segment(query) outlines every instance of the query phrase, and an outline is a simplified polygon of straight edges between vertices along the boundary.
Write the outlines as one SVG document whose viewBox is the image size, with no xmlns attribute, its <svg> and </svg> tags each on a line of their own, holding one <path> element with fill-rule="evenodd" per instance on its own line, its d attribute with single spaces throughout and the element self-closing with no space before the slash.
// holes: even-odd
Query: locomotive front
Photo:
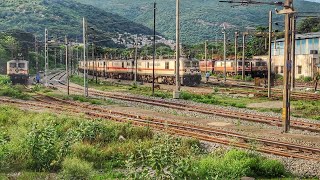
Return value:
<svg viewBox="0 0 320 180">
<path fill-rule="evenodd" d="M 182 78 L 182 84 L 188 86 L 196 86 L 200 84 L 202 79 L 199 65 L 199 61 L 195 59 L 181 58 L 180 63 L 182 66 L 183 73 L 181 74 Z M 181 72 L 181 69 L 180 70 Z"/>
<path fill-rule="evenodd" d="M 28 82 L 29 76 L 29 65 L 28 61 L 22 60 L 12 60 L 7 62 L 7 74 L 10 78 L 13 83 L 21 83 L 25 84 Z"/>
</svg>

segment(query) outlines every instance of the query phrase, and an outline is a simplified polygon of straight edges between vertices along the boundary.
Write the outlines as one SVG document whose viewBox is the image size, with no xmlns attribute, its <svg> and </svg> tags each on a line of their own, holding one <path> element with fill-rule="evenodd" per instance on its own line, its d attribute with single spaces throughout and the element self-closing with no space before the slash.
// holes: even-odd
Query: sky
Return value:
<svg viewBox="0 0 320 180">
<path fill-rule="evenodd" d="M 308 1 L 320 3 L 320 0 L 305 0 Z"/>
</svg>

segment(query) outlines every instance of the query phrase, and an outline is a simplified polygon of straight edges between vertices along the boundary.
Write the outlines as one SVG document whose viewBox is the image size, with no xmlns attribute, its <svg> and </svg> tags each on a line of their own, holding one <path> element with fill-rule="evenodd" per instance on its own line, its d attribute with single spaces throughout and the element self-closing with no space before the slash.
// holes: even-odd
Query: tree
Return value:
<svg viewBox="0 0 320 180">
<path fill-rule="evenodd" d="M 298 24 L 298 32 L 301 33 L 305 33 L 316 32 L 320 31 L 320 18 L 308 18 L 306 19 L 305 19 Z"/>
</svg>

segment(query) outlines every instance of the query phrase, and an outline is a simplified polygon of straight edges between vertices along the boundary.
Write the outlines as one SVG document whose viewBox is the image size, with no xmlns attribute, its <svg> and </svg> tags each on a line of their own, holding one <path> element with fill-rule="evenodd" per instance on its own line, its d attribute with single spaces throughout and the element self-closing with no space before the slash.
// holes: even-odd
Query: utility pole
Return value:
<svg viewBox="0 0 320 180">
<path fill-rule="evenodd" d="M 291 82 L 291 91 L 293 91 L 295 87 L 295 79 L 296 63 L 296 57 L 295 53 L 296 43 L 295 45 L 296 41 L 295 42 L 296 34 L 296 17 L 293 15 L 291 19 L 292 33 L 292 65 Z"/>
<path fill-rule="evenodd" d="M 69 54 L 68 49 L 68 40 L 66 35 L 65 38 L 65 45 L 66 57 L 65 55 L 66 63 L 65 61 L 66 65 L 66 69 L 67 83 L 67 94 L 70 95 L 70 88 L 69 84 L 70 86 L 69 75 L 69 67 L 68 52 Z"/>
<path fill-rule="evenodd" d="M 242 80 L 245 80 L 245 53 L 246 39 L 245 39 L 247 34 L 249 34 L 247 32 L 243 32 L 243 45 L 242 60 Z"/>
<path fill-rule="evenodd" d="M 226 83 L 226 33 L 225 26 L 223 30 L 224 38 L 224 83 Z"/>
<path fill-rule="evenodd" d="M 54 50 L 55 64 L 55 70 L 57 67 L 57 53 L 56 48 L 55 46 Z"/>
<path fill-rule="evenodd" d="M 88 97 L 88 91 L 87 76 L 87 64 L 86 57 L 87 59 L 86 46 L 87 46 L 86 43 L 87 39 L 86 41 L 86 35 L 87 37 L 86 33 L 87 27 L 85 18 L 83 18 L 83 44 L 84 48 L 83 46 L 84 52 L 83 51 L 84 63 L 84 96 L 87 97 Z"/>
<path fill-rule="evenodd" d="M 237 57 L 238 59 L 237 55 L 237 51 L 238 47 L 237 44 L 238 46 L 237 40 L 238 42 L 238 33 L 236 30 L 235 35 L 235 75 L 238 75 L 238 62 Z"/>
<path fill-rule="evenodd" d="M 155 86 L 155 66 L 156 50 L 156 2 L 154 2 L 154 27 L 153 31 L 154 29 L 153 34 L 154 32 L 153 37 L 153 71 L 152 78 L 153 76 L 152 87 L 152 96 L 154 96 Z"/>
<path fill-rule="evenodd" d="M 137 58 L 138 42 L 138 35 L 136 35 L 135 44 L 135 76 L 134 77 L 135 85 L 137 85 L 137 75 L 138 71 L 137 73 L 138 69 Z"/>
<path fill-rule="evenodd" d="M 78 67 L 79 63 L 79 51 L 78 38 L 76 38 L 76 43 L 77 47 L 76 52 L 76 64 Z M 78 70 L 76 70 L 77 73 L 76 74 L 78 75 Z M 77 67 L 76 69 L 78 69 Z"/>
<path fill-rule="evenodd" d="M 207 47 L 208 43 L 207 45 L 208 41 L 206 39 L 205 44 L 205 72 L 207 73 L 208 72 L 207 67 L 207 49 L 208 51 Z"/>
<path fill-rule="evenodd" d="M 180 43 L 180 0 L 176 0 L 176 89 L 173 96 L 174 99 L 179 99 L 180 97 L 180 90 L 181 86 L 180 77 Z"/>
<path fill-rule="evenodd" d="M 283 130 L 286 134 L 290 129 L 290 94 L 289 79 L 291 68 L 291 64 L 290 60 L 291 56 L 291 50 L 292 46 L 291 45 L 292 41 L 290 33 L 292 29 L 291 23 L 290 22 L 290 18 L 294 12 L 293 7 L 292 9 L 293 0 L 286 0 L 284 4 L 284 9 L 278 12 L 280 14 L 284 14 L 285 16 L 285 35 L 284 56 L 284 64 L 283 93 L 283 107 L 282 114 L 283 126 Z"/>
<path fill-rule="evenodd" d="M 62 64 L 62 51 L 60 47 L 59 46 L 60 52 L 59 50 L 60 60 L 60 64 Z"/>
<path fill-rule="evenodd" d="M 273 23 L 272 18 L 272 11 L 269 11 L 269 40 L 268 44 L 269 44 L 268 48 L 269 48 L 268 54 L 269 58 L 268 65 L 268 98 L 271 98 L 271 74 L 272 58 L 272 46 L 271 48 L 272 40 L 272 28 L 273 30 L 272 23 Z"/>
<path fill-rule="evenodd" d="M 36 61 L 36 68 L 37 74 L 39 71 L 39 65 L 38 50 L 38 46 L 37 37 L 35 34 L 35 47 Z"/>
<path fill-rule="evenodd" d="M 45 78 L 45 86 L 48 86 L 48 80 L 47 76 L 48 70 L 48 31 L 49 30 L 45 29 L 45 76 L 44 74 Z"/>
</svg>

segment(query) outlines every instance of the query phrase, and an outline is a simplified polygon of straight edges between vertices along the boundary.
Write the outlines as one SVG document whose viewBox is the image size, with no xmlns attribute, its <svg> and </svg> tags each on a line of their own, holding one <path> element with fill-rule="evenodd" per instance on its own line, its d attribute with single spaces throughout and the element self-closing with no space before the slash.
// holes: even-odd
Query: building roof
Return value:
<svg viewBox="0 0 320 180">
<path fill-rule="evenodd" d="M 300 34 L 296 34 L 296 40 L 303 39 L 309 39 L 320 38 L 320 32 L 316 32 L 312 33 Z M 277 42 L 283 42 L 284 40 L 284 38 L 280 39 L 278 39 Z"/>
</svg>

